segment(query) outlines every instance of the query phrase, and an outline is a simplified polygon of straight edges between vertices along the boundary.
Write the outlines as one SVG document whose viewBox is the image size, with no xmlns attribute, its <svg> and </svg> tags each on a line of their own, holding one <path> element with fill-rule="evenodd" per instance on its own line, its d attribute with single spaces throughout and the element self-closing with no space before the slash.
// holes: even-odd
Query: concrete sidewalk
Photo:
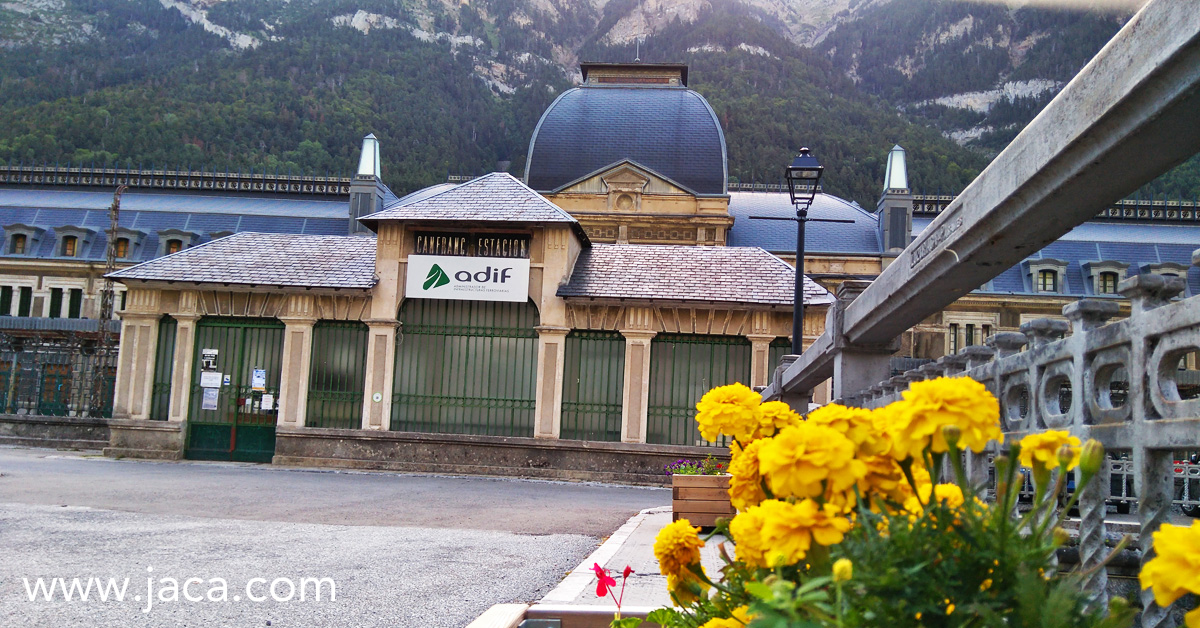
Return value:
<svg viewBox="0 0 1200 628">
<path fill-rule="evenodd" d="M 660 530 L 672 521 L 671 506 L 645 509 L 631 518 L 578 566 L 553 590 L 528 609 L 527 618 L 562 618 L 562 628 L 576 627 L 607 626 L 617 608 L 610 597 L 598 598 L 596 594 L 596 579 L 592 565 L 598 564 L 617 580 L 617 591 L 620 596 L 621 575 L 627 565 L 635 570 L 625 584 L 622 608 L 624 616 L 643 616 L 654 609 L 671 605 L 666 576 L 661 575 L 653 550 L 655 538 Z M 702 564 L 709 575 L 715 578 L 723 565 L 718 548 L 726 537 L 718 536 L 709 540 L 701 551 Z M 733 547 L 729 543 L 726 550 L 732 557 Z"/>
</svg>

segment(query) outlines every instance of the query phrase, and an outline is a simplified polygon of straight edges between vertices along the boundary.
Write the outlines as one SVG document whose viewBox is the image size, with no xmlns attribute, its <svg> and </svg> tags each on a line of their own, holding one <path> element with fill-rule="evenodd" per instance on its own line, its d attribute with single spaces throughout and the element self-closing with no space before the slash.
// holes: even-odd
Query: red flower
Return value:
<svg viewBox="0 0 1200 628">
<path fill-rule="evenodd" d="M 616 585 L 615 579 L 608 575 L 606 571 L 596 563 L 594 563 L 593 570 L 597 577 L 597 586 L 596 593 L 599 598 L 609 594 L 610 590 Z"/>
</svg>

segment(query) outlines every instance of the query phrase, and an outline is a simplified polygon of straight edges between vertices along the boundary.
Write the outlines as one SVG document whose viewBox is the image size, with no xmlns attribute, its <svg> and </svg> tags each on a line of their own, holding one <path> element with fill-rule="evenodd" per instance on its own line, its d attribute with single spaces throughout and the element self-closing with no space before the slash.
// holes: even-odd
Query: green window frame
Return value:
<svg viewBox="0 0 1200 628">
<path fill-rule="evenodd" d="M 0 287 L 0 316 L 10 316 L 12 307 L 13 295 L 13 288 L 10 286 Z"/>
<path fill-rule="evenodd" d="M 625 364 L 625 338 L 617 332 L 575 330 L 566 336 L 564 350 L 564 375 L 560 438 L 565 439 L 617 442 L 621 441 L 623 391 Z"/>
<path fill-rule="evenodd" d="M 59 288 L 51 288 L 50 293 L 49 318 L 60 318 L 61 314 L 63 297 L 63 289 Z"/>
<path fill-rule="evenodd" d="M 25 286 L 27 287 L 20 287 L 19 291 L 18 316 L 27 317 L 31 316 L 33 291 L 32 287 Z"/>
<path fill-rule="evenodd" d="M 746 337 L 675 334 L 659 334 L 651 341 L 649 402 L 647 422 L 647 442 L 655 444 L 721 446 L 726 443 L 710 443 L 700 436 L 695 420 L 696 404 L 704 394 L 713 388 L 738 382 L 749 386 L 752 354 L 751 343 Z"/>
<path fill-rule="evenodd" d="M 309 385 L 305 423 L 306 427 L 349 429 L 361 429 L 365 394 L 365 378 L 369 331 L 366 325 L 357 321 L 335 321 L 321 320 L 313 326 Z"/>
<path fill-rule="evenodd" d="M 83 289 L 69 289 L 69 297 L 67 317 L 75 319 L 80 318 L 82 313 Z"/>
<path fill-rule="evenodd" d="M 396 339 L 393 402 L 390 429 L 397 431 L 512 436 L 533 436 L 535 406 L 539 315 L 532 303 L 407 299 L 401 308 Z"/>
</svg>

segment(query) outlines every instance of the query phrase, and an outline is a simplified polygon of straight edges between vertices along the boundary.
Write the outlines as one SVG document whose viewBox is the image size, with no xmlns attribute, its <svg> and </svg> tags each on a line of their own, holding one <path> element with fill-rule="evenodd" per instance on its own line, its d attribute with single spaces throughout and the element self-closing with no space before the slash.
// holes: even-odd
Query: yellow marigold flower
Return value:
<svg viewBox="0 0 1200 628">
<path fill-rule="evenodd" d="M 1060 430 L 1051 430 L 1041 433 L 1028 435 L 1020 441 L 1020 462 L 1024 467 L 1035 468 L 1039 466 L 1043 469 L 1055 469 L 1059 467 L 1058 453 L 1062 445 L 1066 445 L 1071 448 L 1073 455 L 1068 463 L 1068 470 L 1073 469 L 1079 464 L 1081 445 L 1080 439 Z"/>
<path fill-rule="evenodd" d="M 1164 524 L 1153 535 L 1153 548 L 1156 555 L 1142 567 L 1139 578 L 1142 589 L 1151 588 L 1157 604 L 1163 607 L 1170 605 L 1188 592 L 1200 594 L 1200 521 L 1193 521 L 1189 527 Z M 1200 607 L 1186 614 L 1185 621 L 1188 628 L 1200 628 Z"/>
<path fill-rule="evenodd" d="M 747 510 L 738 513 L 730 523 L 730 533 L 735 543 L 735 556 L 737 560 L 751 566 L 767 567 L 764 556 L 764 548 L 761 537 L 763 522 L 761 509 L 752 507 Z"/>
<path fill-rule="evenodd" d="M 749 614 L 747 606 L 743 606 L 733 610 L 731 618 L 714 618 L 703 624 L 699 628 L 742 628 L 749 624 L 753 617 Z"/>
<path fill-rule="evenodd" d="M 705 439 L 715 442 L 722 433 L 743 442 L 748 442 L 760 426 L 760 411 L 761 395 L 742 384 L 736 383 L 714 388 L 707 392 L 697 404 L 697 420 L 701 434 Z"/>
<path fill-rule="evenodd" d="M 979 589 L 981 592 L 985 591 L 991 587 L 994 581 L 990 578 L 984 580 L 981 584 Z"/>
<path fill-rule="evenodd" d="M 920 515 L 923 511 L 922 502 L 928 504 L 932 493 L 934 501 L 951 509 L 961 508 L 965 502 L 965 497 L 960 487 L 955 484 L 939 484 L 935 487 L 929 484 L 920 486 L 921 501 L 918 501 L 916 496 L 909 497 L 904 504 L 905 509 L 913 515 Z"/>
<path fill-rule="evenodd" d="M 852 579 L 853 571 L 853 562 L 846 558 L 843 558 L 836 561 L 832 568 L 833 582 L 842 582 Z"/>
<path fill-rule="evenodd" d="M 821 425 L 837 430 L 854 443 L 857 451 L 864 455 L 874 455 L 885 451 L 891 446 L 888 437 L 878 429 L 872 410 L 846 407 L 838 404 L 827 404 L 809 413 L 807 423 Z"/>
<path fill-rule="evenodd" d="M 779 401 L 768 401 L 760 405 L 759 427 L 754 436 L 758 438 L 766 438 L 774 435 L 784 428 L 799 424 L 803 419 L 786 403 Z"/>
<path fill-rule="evenodd" d="M 907 487 L 907 481 L 904 477 L 902 471 L 896 462 L 891 456 L 883 455 L 876 455 L 860 459 L 865 463 L 866 473 L 858 483 L 859 491 L 866 499 L 873 492 L 895 499 L 902 484 Z"/>
<path fill-rule="evenodd" d="M 750 443 L 743 449 L 733 445 L 732 450 L 732 458 L 729 466 L 730 478 L 729 494 L 732 505 L 739 511 L 744 511 L 766 499 L 766 495 L 763 491 L 759 467 L 759 450 L 770 439 L 760 439 Z"/>
<path fill-rule="evenodd" d="M 677 576 L 672 574 L 667 576 L 667 583 L 668 589 L 681 604 L 688 604 L 696 602 L 699 598 L 695 592 L 694 587 L 697 587 L 702 595 L 706 595 L 710 587 L 707 583 L 699 579 L 693 572 L 687 571 Z"/>
<path fill-rule="evenodd" d="M 704 546 L 704 542 L 698 538 L 699 528 L 693 527 L 687 519 L 680 519 L 669 524 L 662 529 L 656 537 L 653 549 L 655 557 L 659 562 L 661 574 L 669 576 L 686 573 L 689 565 L 700 563 L 700 554 L 699 549 Z"/>
<path fill-rule="evenodd" d="M 795 504 L 776 500 L 768 500 L 751 510 L 759 509 L 762 520 L 760 536 L 764 558 L 768 566 L 787 565 L 794 564 L 805 557 L 813 542 L 825 546 L 840 543 L 851 526 L 850 521 L 843 516 L 839 508 L 831 504 L 819 505 L 810 498 Z"/>
<path fill-rule="evenodd" d="M 948 448 L 941 430 L 944 425 L 954 425 L 960 428 L 962 433 L 959 446 L 979 453 L 992 441 L 1003 442 L 999 421 L 999 403 L 983 385 L 967 377 L 943 378 L 912 383 L 909 389 L 903 393 L 904 401 L 898 403 L 893 424 L 893 456 L 901 460 L 907 456 L 919 457 L 920 452 L 927 446 L 935 453 L 945 452 Z"/>
<path fill-rule="evenodd" d="M 946 615 L 952 615 L 956 607 L 954 603 L 949 603 L 946 608 Z"/>
<path fill-rule="evenodd" d="M 760 472 L 767 478 L 768 485 L 776 497 L 810 498 L 830 494 L 844 493 L 866 474 L 866 464 L 854 458 L 854 444 L 840 433 L 829 427 L 804 423 L 785 429 L 764 444 L 759 451 Z"/>
</svg>

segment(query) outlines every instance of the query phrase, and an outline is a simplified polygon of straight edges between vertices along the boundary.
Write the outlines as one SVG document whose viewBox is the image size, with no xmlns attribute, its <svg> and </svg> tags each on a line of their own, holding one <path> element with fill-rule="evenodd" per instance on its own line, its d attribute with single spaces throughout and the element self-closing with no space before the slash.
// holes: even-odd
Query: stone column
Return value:
<svg viewBox="0 0 1200 628">
<path fill-rule="evenodd" d="M 278 317 L 285 325 L 282 359 L 282 370 L 279 388 L 277 422 L 280 427 L 301 427 L 305 425 L 309 377 L 311 366 L 312 334 L 313 327 L 316 321 L 313 296 L 308 295 L 291 295 L 287 301 L 286 315 Z"/>
<path fill-rule="evenodd" d="M 539 326 L 535 328 L 539 336 L 538 351 L 534 438 L 560 438 L 565 348 L 565 338 L 570 331 L 569 327 Z"/>
<path fill-rule="evenodd" d="M 382 431 L 390 430 L 393 387 L 395 375 L 394 370 L 396 342 L 396 330 L 401 324 L 394 319 L 364 319 L 369 335 L 365 379 L 365 397 L 363 410 L 362 429 Z"/>
<path fill-rule="evenodd" d="M 173 360 L 168 417 L 169 421 L 182 422 L 188 418 L 194 361 L 197 322 L 201 317 L 199 310 L 199 294 L 193 291 L 184 291 L 179 294 L 178 311 L 169 313 L 177 322 L 176 339 Z M 132 297 L 127 302 L 127 310 Z"/>
<path fill-rule="evenodd" d="M 123 419 L 149 419 L 154 371 L 156 367 L 155 358 L 160 315 L 156 313 L 127 312 L 121 314 L 121 338 L 118 351 L 118 363 L 114 394 L 113 417 Z"/>
<path fill-rule="evenodd" d="M 770 379 L 776 365 L 770 362 L 770 343 L 776 338 L 772 334 L 746 334 L 752 345 L 750 380 L 749 384 L 752 388 L 766 386 Z"/>
<path fill-rule="evenodd" d="M 650 361 L 651 341 L 657 332 L 641 330 L 619 330 L 626 340 L 625 369 L 623 384 L 622 442 L 646 443 L 650 371 Z"/>
</svg>

